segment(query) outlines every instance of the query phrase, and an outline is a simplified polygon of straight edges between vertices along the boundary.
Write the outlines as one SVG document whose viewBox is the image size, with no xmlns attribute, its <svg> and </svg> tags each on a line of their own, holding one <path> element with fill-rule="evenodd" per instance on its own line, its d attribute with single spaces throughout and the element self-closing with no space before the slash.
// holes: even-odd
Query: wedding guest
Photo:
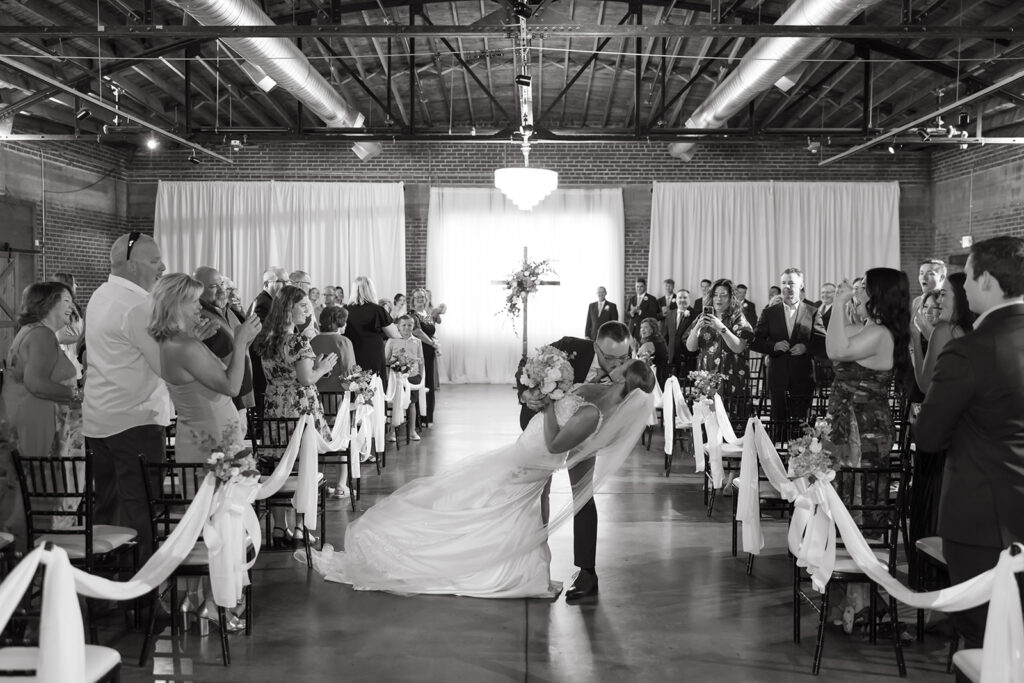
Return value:
<svg viewBox="0 0 1024 683">
<path fill-rule="evenodd" d="M 400 337 L 396 339 L 388 339 L 385 345 L 386 360 L 390 364 L 399 351 L 405 351 L 407 358 L 414 362 L 409 374 L 409 382 L 415 385 L 421 382 L 425 364 L 423 345 L 420 339 L 413 336 L 416 325 L 416 321 L 412 315 L 406 314 L 396 319 L 396 324 Z M 416 407 L 415 403 L 410 403 L 407 419 L 413 427 L 409 437 L 413 441 L 421 440 L 415 429 L 415 419 Z M 397 441 L 397 435 L 393 428 L 389 435 L 389 441 Z"/>
<path fill-rule="evenodd" d="M 924 296 L 931 291 L 935 291 L 941 288 L 947 276 L 947 266 L 941 259 L 930 258 L 921 262 L 919 266 L 919 274 L 918 281 L 921 287 L 921 294 L 915 297 L 911 305 L 911 315 L 916 316 L 917 312 L 920 308 Z"/>
<path fill-rule="evenodd" d="M 752 328 L 757 325 L 757 314 L 756 305 L 751 301 L 746 298 L 748 289 L 745 284 L 739 284 L 736 288 L 736 296 L 744 316 Z"/>
<path fill-rule="evenodd" d="M 319 289 L 315 287 L 310 287 L 309 294 L 310 301 L 314 308 L 314 315 L 318 321 L 320 314 L 325 306 L 321 298 L 321 293 Z"/>
<path fill-rule="evenodd" d="M 656 370 L 656 379 L 662 388 L 665 380 L 670 375 L 668 349 L 667 345 L 660 333 L 660 322 L 655 318 L 645 318 L 640 324 L 640 344 L 637 355 L 642 359 L 649 359 L 648 365 L 653 365 Z"/>
<path fill-rule="evenodd" d="M 224 279 L 224 286 L 227 297 L 227 303 L 224 313 L 232 322 L 232 326 L 235 327 L 245 321 L 246 317 L 237 292 L 237 287 L 233 280 L 225 276 Z"/>
<path fill-rule="evenodd" d="M 307 272 L 300 270 L 294 270 L 288 276 L 288 284 L 297 287 L 301 290 L 308 296 L 312 288 L 311 279 Z M 311 304 L 315 302 L 310 299 Z"/>
<path fill-rule="evenodd" d="M 63 352 L 76 368 L 76 379 L 81 380 L 83 367 L 80 359 L 84 350 L 84 321 L 82 312 L 77 302 L 77 284 L 73 274 L 62 272 L 56 272 L 50 280 L 61 283 L 71 292 L 74 308 L 72 312 L 70 321 L 56 335 Z"/>
<path fill-rule="evenodd" d="M 618 312 L 616 304 L 606 301 L 607 291 L 605 287 L 599 286 L 597 289 L 597 301 L 593 302 L 589 304 L 585 328 L 585 338 L 592 339 L 596 336 L 597 330 L 606 322 L 613 320 L 618 320 Z"/>
<path fill-rule="evenodd" d="M 257 296 L 250 308 L 250 312 L 255 312 L 261 323 L 265 323 L 266 317 L 269 313 L 275 296 L 288 282 L 287 275 L 283 268 L 272 266 L 263 273 L 263 288 Z M 262 362 L 255 350 L 254 344 L 250 349 L 250 357 L 253 375 L 253 390 L 256 410 L 259 411 L 263 409 L 267 380 L 265 376 Z"/>
<path fill-rule="evenodd" d="M 930 291 L 924 298 L 911 327 L 912 357 L 917 384 L 926 395 L 930 388 L 937 360 L 950 341 L 964 336 L 973 329 L 975 315 L 971 312 L 965 288 L 966 277 L 965 273 L 953 273 L 945 279 L 940 289 Z M 937 531 L 939 502 L 946 453 L 926 453 L 919 448 L 914 455 L 909 522 L 910 544 L 915 543 L 918 539 L 935 535 Z M 927 339 L 927 353 L 923 350 Z"/>
<path fill-rule="evenodd" d="M 248 348 L 260 330 L 260 323 L 254 314 L 232 334 L 224 330 L 225 323 L 217 321 L 218 329 L 214 337 L 230 345 L 226 366 L 210 344 L 197 338 L 195 330 L 203 312 L 210 313 L 201 298 L 208 290 L 204 283 L 183 273 L 176 273 L 163 276 L 153 289 L 153 306 L 147 331 L 159 345 L 162 376 L 166 383 L 177 413 L 175 461 L 188 463 L 205 462 L 216 449 L 232 455 L 242 449 L 245 430 L 242 417 L 233 401 L 241 393 L 248 356 Z M 205 267 L 198 271 L 209 280 L 214 269 Z"/>
<path fill-rule="evenodd" d="M 324 307 L 330 307 L 336 305 L 337 303 L 335 291 L 335 288 L 331 286 L 325 286 L 323 289 L 323 299 Z"/>
<path fill-rule="evenodd" d="M 17 320 L 19 328 L 8 350 L 2 396 L 3 416 L 13 433 L 18 452 L 27 457 L 68 457 L 85 455 L 81 431 L 81 391 L 76 379 L 76 368 L 60 348 L 56 334 L 70 323 L 75 309 L 71 291 L 60 282 L 39 282 L 31 285 L 24 290 Z M 13 502 L 7 520 L 7 530 L 14 533 L 21 551 L 27 551 L 23 503 L 9 453 L 0 453 L 0 468 L 9 473 L 3 493 L 4 497 L 10 495 Z M 63 507 L 63 502 L 56 502 L 55 507 Z"/>
<path fill-rule="evenodd" d="M 396 320 L 402 316 L 407 314 L 408 311 L 407 306 L 407 300 L 405 294 L 401 293 L 396 293 L 393 299 L 393 303 L 391 312 L 394 319 Z"/>
<path fill-rule="evenodd" d="M 679 377 L 687 377 L 688 373 L 696 368 L 696 355 L 686 350 L 686 332 L 691 322 L 690 295 L 689 290 L 681 289 L 675 293 L 676 308 L 666 319 L 663 324 L 664 326 L 670 372 Z"/>
<path fill-rule="evenodd" d="M 627 320 L 634 340 L 639 341 L 640 337 L 640 326 L 643 318 L 657 318 L 659 311 L 658 300 L 647 292 L 647 282 L 645 278 L 640 277 L 635 280 L 635 295 L 630 297 L 627 306 Z"/>
<path fill-rule="evenodd" d="M 334 305 L 342 306 L 346 306 L 345 299 L 345 291 L 343 287 L 339 285 L 334 286 L 335 298 Z"/>
<path fill-rule="evenodd" d="M 731 281 L 727 279 L 718 279 L 709 290 L 711 313 L 702 313 L 691 323 L 686 340 L 686 347 L 691 352 L 698 352 L 697 369 L 722 374 L 724 378 L 719 391 L 722 397 L 743 396 L 747 394 L 746 381 L 749 375 L 748 361 L 746 352 L 752 331 L 735 300 Z"/>
<path fill-rule="evenodd" d="M 995 566 L 1001 551 L 1010 544 L 1024 542 L 1024 422 L 1021 407 L 1024 403 L 1024 238 L 1000 236 L 973 244 L 965 268 L 965 290 L 970 310 L 979 315 L 970 334 L 949 340 L 937 361 L 928 392 L 917 421 L 917 447 L 927 452 L 946 452 L 944 483 L 940 503 L 938 528 L 952 583 L 961 583 Z M 954 615 L 954 623 L 970 648 L 981 647 L 984 638 L 987 605 Z M 1024 598 L 1024 581 L 1017 577 Z"/>
<path fill-rule="evenodd" d="M 428 309 L 435 324 L 438 325 L 442 323 L 442 317 L 447 311 L 446 304 L 442 303 L 436 306 L 434 304 L 431 291 L 429 289 L 425 289 L 428 302 Z"/>
<path fill-rule="evenodd" d="M 674 293 L 675 291 L 675 281 L 670 278 L 663 281 L 664 291 L 664 295 L 658 298 L 657 301 L 659 308 L 659 315 L 657 316 L 659 321 L 664 321 L 671 311 L 675 310 L 676 305 Z"/>
<path fill-rule="evenodd" d="M 326 439 L 330 437 L 316 383 L 332 371 L 339 358 L 333 352 L 321 357 L 315 354 L 308 339 L 297 331 L 298 326 L 307 323 L 312 314 L 312 306 L 304 292 L 298 287 L 286 284 L 277 294 L 262 329 L 251 346 L 262 362 L 268 383 L 264 400 L 263 415 L 268 418 L 296 418 L 311 414 L 316 428 Z M 273 540 L 278 543 L 296 538 L 296 532 L 301 539 L 302 530 L 294 525 L 293 510 L 273 507 L 274 521 Z"/>
<path fill-rule="evenodd" d="M 339 392 L 344 391 L 340 380 L 350 373 L 356 364 L 352 343 L 344 334 L 349 315 L 348 309 L 338 306 L 328 306 L 320 313 L 320 333 L 310 341 L 311 348 L 318 357 L 333 354 L 337 356 L 337 363 L 332 371 L 321 378 L 316 385 L 319 392 Z"/>
<path fill-rule="evenodd" d="M 703 309 L 711 304 L 711 296 L 709 293 L 712 284 L 712 280 L 704 278 L 700 282 L 701 296 L 694 301 L 692 308 L 692 318 L 694 319 L 703 314 Z"/>
<path fill-rule="evenodd" d="M 833 314 L 826 336 L 827 353 L 833 362 L 835 377 L 829 398 L 828 412 L 832 417 L 833 458 L 842 464 L 867 467 L 887 467 L 896 435 L 888 398 L 891 384 L 911 371 L 909 353 L 909 284 L 905 273 L 891 268 L 874 268 L 867 271 L 862 289 L 855 289 L 846 279 L 839 285 L 835 301 L 844 309 L 848 303 L 854 307 L 862 324 L 856 323 L 843 314 Z M 845 594 L 845 600 L 835 600 L 836 608 L 842 608 L 842 624 L 845 632 L 851 633 L 855 622 L 867 603 L 865 587 L 852 587 Z M 861 481 L 859 499 L 863 505 L 881 505 L 889 500 L 888 476 L 864 476 Z M 871 534 L 877 534 L 885 523 L 884 513 L 864 512 L 862 522 Z M 845 478 L 838 494 L 849 504 L 858 499 L 850 480 Z"/>
<path fill-rule="evenodd" d="M 430 312 L 428 295 L 426 289 L 416 289 L 411 294 L 411 314 L 417 323 L 413 334 L 423 343 L 424 365 L 424 380 L 427 391 L 426 398 L 426 415 L 420 416 L 422 421 L 429 427 L 433 422 L 433 415 L 438 387 L 438 377 L 436 369 L 437 357 L 440 352 L 439 345 L 435 337 L 436 331 L 436 325 Z"/>
<path fill-rule="evenodd" d="M 227 296 L 222 275 L 219 271 L 209 266 L 200 266 L 193 273 L 194 279 L 204 286 L 199 298 L 200 318 L 210 323 L 210 334 L 203 334 L 200 340 L 212 353 L 226 365 L 230 364 L 237 350 L 235 339 L 235 331 L 239 326 L 228 317 L 227 308 Z M 244 352 L 243 375 L 238 392 L 230 397 L 236 409 L 244 437 L 247 430 L 246 411 L 254 406 L 252 362 L 249 356 L 249 344 L 245 345 Z M 176 392 L 170 386 L 173 401 Z"/>
<path fill-rule="evenodd" d="M 85 332 L 88 356 L 83 407 L 83 432 L 94 455 L 95 498 L 94 523 L 127 526 L 137 530 L 142 559 L 147 558 L 153 549 L 149 504 L 139 465 L 140 454 L 150 463 L 162 462 L 165 456 L 165 429 L 170 423 L 173 411 L 167 387 L 160 377 L 160 354 L 158 344 L 146 331 L 152 308 L 149 293 L 165 269 L 160 248 L 151 237 L 133 231 L 116 239 L 110 251 L 111 273 L 107 281 L 94 292 L 87 308 Z M 159 482 L 153 481 L 154 490 L 159 490 Z"/>
<path fill-rule="evenodd" d="M 387 314 L 392 317 L 393 321 L 395 319 L 393 315 L 392 306 L 393 306 L 392 301 L 386 298 L 382 298 L 376 302 L 377 304 L 384 309 Z"/>
<path fill-rule="evenodd" d="M 398 338 L 398 332 L 391 317 L 383 307 L 378 304 L 375 288 L 371 279 L 366 276 L 358 276 L 355 281 L 355 295 L 348 307 L 349 317 L 344 334 L 352 343 L 356 362 L 362 369 L 376 372 L 380 377 L 385 389 L 387 388 L 387 372 L 384 349 L 384 338 Z"/>
<path fill-rule="evenodd" d="M 813 357 L 814 364 L 815 386 L 820 387 L 831 387 L 834 376 L 831 362 L 823 346 Z M 836 284 L 827 282 L 822 285 L 820 292 L 820 299 L 816 303 L 823 327 L 827 330 L 831 316 L 836 293 Z"/>
<path fill-rule="evenodd" d="M 775 429 L 775 438 L 780 441 L 789 438 L 791 422 L 806 421 L 814 388 L 813 356 L 821 351 L 825 344 L 825 331 L 816 307 L 801 300 L 804 284 L 803 271 L 791 267 L 783 271 L 780 280 L 783 298 L 781 303 L 767 307 L 763 310 L 755 328 L 751 348 L 769 357 L 766 379 L 771 405 L 771 419 Z"/>
<path fill-rule="evenodd" d="M 782 293 L 781 288 L 773 284 L 768 291 L 768 298 L 769 302 L 773 301 L 777 297 L 781 297 Z"/>
</svg>

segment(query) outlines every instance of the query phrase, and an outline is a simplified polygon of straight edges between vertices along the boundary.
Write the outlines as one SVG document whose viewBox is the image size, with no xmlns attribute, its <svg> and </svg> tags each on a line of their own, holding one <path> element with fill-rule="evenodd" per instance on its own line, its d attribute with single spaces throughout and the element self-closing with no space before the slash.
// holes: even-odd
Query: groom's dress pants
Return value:
<svg viewBox="0 0 1024 683">
<path fill-rule="evenodd" d="M 574 517 L 574 563 L 576 567 L 594 569 L 596 561 L 596 546 L 598 517 L 591 486 L 586 485 L 592 477 L 595 460 L 591 458 L 577 464 L 568 470 L 570 481 L 573 487 L 574 503 L 582 495 L 589 499 L 577 512 Z M 549 498 L 552 478 L 549 478 L 542 493 L 542 517 L 545 524 L 549 523 Z"/>
</svg>

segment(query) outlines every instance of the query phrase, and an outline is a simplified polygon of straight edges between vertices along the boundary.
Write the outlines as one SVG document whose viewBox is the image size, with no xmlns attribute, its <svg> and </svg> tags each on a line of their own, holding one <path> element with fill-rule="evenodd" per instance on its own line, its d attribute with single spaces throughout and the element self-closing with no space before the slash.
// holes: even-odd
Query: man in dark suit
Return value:
<svg viewBox="0 0 1024 683">
<path fill-rule="evenodd" d="M 822 324 L 827 332 L 832 313 L 837 288 L 834 283 L 827 282 L 822 285 L 820 293 L 820 300 L 815 304 L 818 308 L 818 312 L 822 320 Z M 815 382 L 817 386 L 830 386 L 834 378 L 834 373 L 832 363 L 826 353 L 822 351 L 814 356 Z"/>
<path fill-rule="evenodd" d="M 757 323 L 757 316 L 756 305 L 751 301 L 746 298 L 748 290 L 746 284 L 739 284 L 736 288 L 736 296 L 742 308 L 742 312 L 752 329 Z"/>
<path fill-rule="evenodd" d="M 271 266 L 263 273 L 263 288 L 250 306 L 250 313 L 255 313 L 263 324 L 270 311 L 274 296 L 288 283 L 286 271 L 282 268 Z M 255 407 L 258 412 L 263 410 L 263 399 L 266 387 L 266 378 L 263 370 L 262 361 L 254 347 L 250 347 L 249 352 L 253 375 L 252 379 Z"/>
<path fill-rule="evenodd" d="M 588 308 L 588 312 L 585 330 L 585 339 L 594 339 L 599 329 L 605 322 L 618 320 L 619 316 L 616 304 L 606 301 L 607 290 L 602 286 L 597 288 L 597 301 L 590 304 Z"/>
<path fill-rule="evenodd" d="M 567 353 L 573 368 L 575 383 L 612 381 L 620 367 L 630 360 L 629 330 L 622 322 L 610 321 L 600 327 L 595 341 L 570 337 L 565 337 L 550 345 Z M 597 529 L 597 508 L 592 498 L 575 514 L 573 527 L 574 547 L 574 563 L 580 570 L 572 586 L 566 593 L 566 601 L 572 601 L 598 594 L 598 580 L 595 569 Z M 544 402 L 524 401 L 522 393 L 525 388 L 519 381 L 520 373 L 516 373 L 520 401 L 522 405 L 520 423 L 524 430 L 531 420 L 544 406 Z M 573 486 L 591 476 L 595 460 L 589 459 L 581 462 L 568 470 L 569 477 Z M 546 525 L 548 516 L 548 496 L 550 489 L 550 479 L 542 497 L 542 517 Z M 520 365 L 520 372 L 524 363 L 524 358 Z"/>
<path fill-rule="evenodd" d="M 647 292 L 647 280 L 641 277 L 636 279 L 635 284 L 636 295 L 629 298 L 627 309 L 627 323 L 634 339 L 639 342 L 641 322 L 646 318 L 657 318 L 659 311 L 658 300 Z"/>
<path fill-rule="evenodd" d="M 711 306 L 711 296 L 709 293 L 712 283 L 711 279 L 702 279 L 700 282 L 701 296 L 694 300 L 691 307 L 691 315 L 694 319 L 703 314 L 703 306 Z"/>
<path fill-rule="evenodd" d="M 662 321 L 666 320 L 669 314 L 676 310 L 675 291 L 675 281 L 670 278 L 663 281 L 665 294 L 657 299 L 659 309 L 658 320 Z"/>
<path fill-rule="evenodd" d="M 965 266 L 967 297 L 971 311 L 980 314 L 971 333 L 949 341 L 938 358 L 930 386 L 917 421 L 916 442 L 919 453 L 946 452 L 938 525 L 951 580 L 955 585 L 994 567 L 1002 549 L 1014 542 L 1024 542 L 1024 344 L 1024 238 L 1003 236 L 975 243 Z M 981 648 L 985 630 L 987 605 L 955 614 L 954 621 L 968 648 Z M 1018 576 L 1024 598 L 1024 580 Z"/>
<path fill-rule="evenodd" d="M 768 356 L 767 385 L 771 402 L 771 417 L 777 440 L 786 437 L 790 413 L 787 404 L 787 393 L 789 394 L 794 417 L 806 415 L 814 388 L 813 357 L 824 349 L 825 331 L 816 307 L 802 300 L 803 274 L 798 268 L 786 268 L 781 277 L 782 301 L 763 310 L 755 328 L 751 348 Z"/>
<path fill-rule="evenodd" d="M 689 370 L 695 369 L 695 355 L 688 352 L 685 343 L 685 333 L 694 319 L 690 307 L 690 294 L 688 290 L 683 289 L 676 292 L 675 300 L 676 308 L 670 312 L 664 323 L 664 334 L 668 349 L 669 362 L 673 373 L 678 377 L 685 377 Z M 692 357 L 694 361 L 693 368 L 689 367 L 689 361 Z"/>
</svg>

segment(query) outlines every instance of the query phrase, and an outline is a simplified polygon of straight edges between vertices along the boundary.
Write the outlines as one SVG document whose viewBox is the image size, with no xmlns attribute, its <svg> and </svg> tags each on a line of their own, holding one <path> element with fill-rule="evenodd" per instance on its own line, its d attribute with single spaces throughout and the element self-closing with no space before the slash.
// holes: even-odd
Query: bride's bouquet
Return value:
<svg viewBox="0 0 1024 683">
<path fill-rule="evenodd" d="M 355 395 L 354 398 L 356 404 L 363 403 L 368 404 L 372 403 L 376 391 L 372 385 L 372 380 L 375 374 L 372 370 L 364 370 L 357 365 L 355 365 L 348 374 L 339 380 L 343 390 L 351 392 Z"/>
<path fill-rule="evenodd" d="M 819 478 L 825 478 L 836 469 L 838 464 L 825 445 L 831 435 L 831 421 L 826 418 L 819 418 L 812 427 L 805 427 L 803 436 L 787 443 L 789 453 L 788 474 L 793 479 L 814 475 Z"/>
<path fill-rule="evenodd" d="M 526 388 L 522 394 L 522 402 L 533 400 L 556 401 L 564 397 L 572 389 L 574 373 L 566 353 L 552 346 L 543 346 L 538 348 L 536 354 L 526 360 L 522 370 L 520 381 Z"/>
</svg>

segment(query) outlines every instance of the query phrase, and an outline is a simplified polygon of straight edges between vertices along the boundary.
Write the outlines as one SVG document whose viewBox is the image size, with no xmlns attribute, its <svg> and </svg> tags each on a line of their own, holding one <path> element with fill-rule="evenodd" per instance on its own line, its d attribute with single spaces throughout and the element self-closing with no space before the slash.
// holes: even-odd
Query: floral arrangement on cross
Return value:
<svg viewBox="0 0 1024 683">
<path fill-rule="evenodd" d="M 522 267 L 505 278 L 501 282 L 506 290 L 505 304 L 500 313 L 507 315 L 515 323 L 523 311 L 523 304 L 528 296 L 537 292 L 540 285 L 549 283 L 541 281 L 543 276 L 549 274 L 558 275 L 551 267 L 549 258 L 538 261 L 529 261 L 525 260 Z"/>
</svg>

